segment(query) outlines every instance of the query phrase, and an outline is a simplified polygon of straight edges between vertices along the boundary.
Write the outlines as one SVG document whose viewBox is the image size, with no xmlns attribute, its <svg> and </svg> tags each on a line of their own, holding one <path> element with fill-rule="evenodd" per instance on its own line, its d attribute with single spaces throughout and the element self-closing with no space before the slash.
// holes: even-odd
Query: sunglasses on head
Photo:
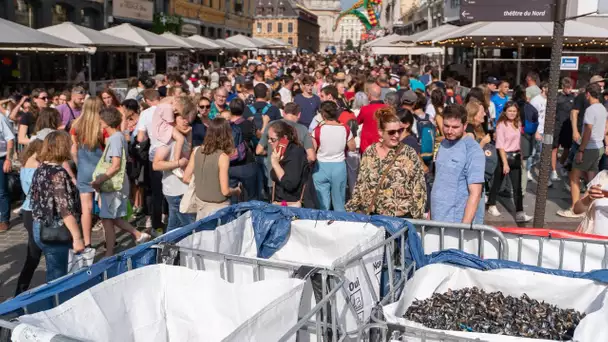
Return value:
<svg viewBox="0 0 608 342">
<path fill-rule="evenodd" d="M 392 136 L 396 134 L 400 135 L 404 132 L 404 128 L 400 128 L 400 129 L 394 130 L 390 130 L 384 131 L 390 136 Z"/>
</svg>

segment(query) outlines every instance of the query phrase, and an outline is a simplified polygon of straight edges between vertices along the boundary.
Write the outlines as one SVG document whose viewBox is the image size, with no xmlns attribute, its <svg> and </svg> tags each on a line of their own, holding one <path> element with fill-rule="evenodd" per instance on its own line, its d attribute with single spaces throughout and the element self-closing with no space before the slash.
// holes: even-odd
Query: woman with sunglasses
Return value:
<svg viewBox="0 0 608 342">
<path fill-rule="evenodd" d="M 419 219 L 423 217 L 427 200 L 427 193 L 422 162 L 416 153 L 414 149 L 402 143 L 401 138 L 405 130 L 395 112 L 393 108 L 380 108 L 375 113 L 375 118 L 378 123 L 378 132 L 381 140 L 367 148 L 363 155 L 356 186 L 351 199 L 346 206 L 347 211 L 390 216 Z"/>
<path fill-rule="evenodd" d="M 205 138 L 206 132 L 211 120 L 210 120 L 208 116 L 210 111 L 211 105 L 210 99 L 201 95 L 197 95 L 194 100 L 196 106 L 197 114 L 196 116 L 192 118 L 190 123 L 192 130 L 192 146 L 195 147 L 202 145 Z"/>
<path fill-rule="evenodd" d="M 41 109 L 48 107 L 48 93 L 44 89 L 38 88 L 32 91 L 29 97 L 24 97 L 22 103 L 27 101 L 31 102 L 30 109 L 23 112 L 19 120 L 18 137 L 18 143 L 24 145 L 28 144 L 30 141 L 30 137 L 34 134 L 36 122 Z"/>
<path fill-rule="evenodd" d="M 522 165 L 521 140 L 521 128 L 520 109 L 515 102 L 509 101 L 505 105 L 496 125 L 496 147 L 499 156 L 488 201 L 488 213 L 493 216 L 499 216 L 501 215 L 496 206 L 496 202 L 497 196 L 505 176 L 509 175 L 513 188 L 513 194 L 516 213 L 515 219 L 517 223 L 529 222 L 532 218 L 525 213 L 523 209 L 523 194 L 521 189 Z"/>
</svg>

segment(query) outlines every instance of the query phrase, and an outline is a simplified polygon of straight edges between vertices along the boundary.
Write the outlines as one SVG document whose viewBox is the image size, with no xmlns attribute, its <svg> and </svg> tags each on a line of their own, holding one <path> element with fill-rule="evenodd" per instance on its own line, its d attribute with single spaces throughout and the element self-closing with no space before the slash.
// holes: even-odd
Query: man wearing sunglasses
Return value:
<svg viewBox="0 0 608 342">
<path fill-rule="evenodd" d="M 435 162 L 435 178 L 431 195 L 431 219 L 435 221 L 474 224 L 483 224 L 484 216 L 484 204 L 481 200 L 482 191 L 484 182 L 485 164 L 485 155 L 479 144 L 470 136 L 465 135 L 467 116 L 466 109 L 462 105 L 454 104 L 446 107 L 443 116 L 444 139 L 441 143 Z"/>
<path fill-rule="evenodd" d="M 83 87 L 77 86 L 72 88 L 70 100 L 65 103 L 60 105 L 56 108 L 59 112 L 61 116 L 62 122 L 60 129 L 65 129 L 69 131 L 71 125 L 77 117 L 78 118 L 81 114 L 81 109 L 84 102 L 85 96 L 85 91 Z"/>
</svg>

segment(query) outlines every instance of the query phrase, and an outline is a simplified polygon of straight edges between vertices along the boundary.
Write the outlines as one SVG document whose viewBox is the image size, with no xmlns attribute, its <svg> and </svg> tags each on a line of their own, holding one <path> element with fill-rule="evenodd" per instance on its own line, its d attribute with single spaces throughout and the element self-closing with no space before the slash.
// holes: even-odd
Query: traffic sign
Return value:
<svg viewBox="0 0 608 342">
<path fill-rule="evenodd" d="M 577 56 L 567 56 L 565 57 L 561 57 L 560 68 L 560 70 L 578 71 L 579 67 L 579 57 Z"/>
<path fill-rule="evenodd" d="M 495 0 L 461 0 L 460 19 L 465 22 L 484 21 L 523 21 L 548 22 L 553 21 L 554 4 L 554 0 L 509 0 L 505 1 Z M 507 31 L 504 35 L 508 35 Z"/>
</svg>

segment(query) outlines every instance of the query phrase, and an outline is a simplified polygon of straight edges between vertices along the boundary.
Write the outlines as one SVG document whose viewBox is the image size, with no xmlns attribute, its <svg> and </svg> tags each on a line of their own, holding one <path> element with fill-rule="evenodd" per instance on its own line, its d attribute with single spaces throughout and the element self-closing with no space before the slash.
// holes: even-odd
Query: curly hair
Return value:
<svg viewBox="0 0 608 342">
<path fill-rule="evenodd" d="M 396 114 L 395 108 L 391 107 L 384 107 L 379 109 L 373 114 L 378 124 L 378 128 L 383 131 L 384 131 L 387 124 L 394 122 L 400 123 L 401 122 L 399 118 Z"/>
<path fill-rule="evenodd" d="M 228 121 L 221 117 L 216 117 L 215 119 L 211 120 L 205 136 L 204 142 L 200 149 L 201 153 L 208 155 L 213 153 L 219 150 L 229 155 L 234 151 L 234 144 L 232 134 L 232 130 Z"/>
</svg>

